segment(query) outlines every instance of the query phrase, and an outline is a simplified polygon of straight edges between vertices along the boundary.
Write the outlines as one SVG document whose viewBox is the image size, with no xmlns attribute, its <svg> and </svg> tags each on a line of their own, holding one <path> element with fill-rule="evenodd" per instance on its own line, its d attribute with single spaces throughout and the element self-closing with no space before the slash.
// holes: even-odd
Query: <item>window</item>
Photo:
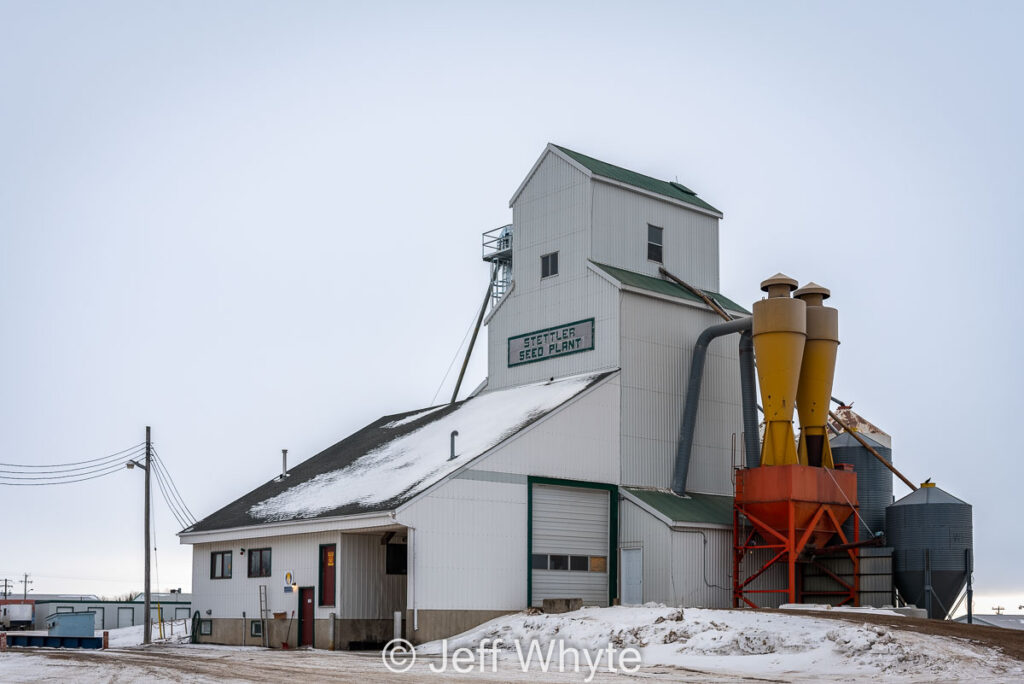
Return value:
<svg viewBox="0 0 1024 684">
<path fill-rule="evenodd" d="M 250 549 L 248 552 L 248 577 L 271 577 L 271 549 L 265 548 L 263 549 Z"/>
<path fill-rule="evenodd" d="M 211 562 L 210 579 L 220 579 L 231 578 L 232 574 L 232 551 L 221 551 L 211 553 Z"/>
<path fill-rule="evenodd" d="M 663 263 L 663 228 L 648 224 L 647 249 L 647 260 L 659 263 Z"/>
<path fill-rule="evenodd" d="M 250 625 L 250 637 L 262 637 L 263 633 L 262 627 L 263 627 L 261 620 L 251 620 Z"/>
<path fill-rule="evenodd" d="M 541 277 L 545 278 L 557 275 L 558 273 L 558 252 L 541 255 Z"/>
<path fill-rule="evenodd" d="M 571 556 L 559 554 L 531 554 L 531 570 L 553 570 L 577 572 L 607 572 L 607 556 Z"/>
<path fill-rule="evenodd" d="M 206 619 L 204 620 L 200 620 L 199 631 L 201 635 L 212 635 L 212 620 Z"/>
<path fill-rule="evenodd" d="M 407 546 L 404 544 L 386 544 L 386 574 L 391 575 L 407 575 Z"/>
</svg>

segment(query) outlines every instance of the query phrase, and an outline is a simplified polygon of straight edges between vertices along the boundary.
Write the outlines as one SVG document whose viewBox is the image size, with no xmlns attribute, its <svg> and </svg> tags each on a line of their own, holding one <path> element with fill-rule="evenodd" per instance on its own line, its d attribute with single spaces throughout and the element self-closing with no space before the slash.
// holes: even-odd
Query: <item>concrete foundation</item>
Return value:
<svg viewBox="0 0 1024 684">
<path fill-rule="evenodd" d="M 414 644 L 420 644 L 439 639 L 450 637 L 475 627 L 491 619 L 516 612 L 511 610 L 429 610 L 419 609 L 418 614 L 418 629 L 413 629 L 414 621 L 414 611 L 410 610 L 406 612 L 406 634 L 405 638 Z"/>
<path fill-rule="evenodd" d="M 393 621 L 389 619 L 335 619 L 333 634 L 333 650 L 348 650 L 354 648 L 372 648 L 390 641 L 393 635 Z M 264 644 L 261 636 L 251 636 L 251 618 L 212 618 L 212 634 L 198 636 L 198 643 L 260 647 Z M 269 619 L 266 623 L 269 647 L 277 649 L 282 648 L 282 644 L 287 643 L 289 648 L 297 648 L 298 630 L 298 619 Z M 313 632 L 314 648 L 328 650 L 332 649 L 332 632 L 330 619 L 315 619 Z"/>
</svg>

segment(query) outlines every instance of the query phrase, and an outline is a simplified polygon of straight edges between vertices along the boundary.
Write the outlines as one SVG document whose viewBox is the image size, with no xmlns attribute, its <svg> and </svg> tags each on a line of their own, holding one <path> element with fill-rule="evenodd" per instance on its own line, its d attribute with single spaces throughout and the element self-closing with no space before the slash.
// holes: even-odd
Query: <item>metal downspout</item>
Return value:
<svg viewBox="0 0 1024 684">
<path fill-rule="evenodd" d="M 741 387 L 742 409 L 744 432 L 744 447 L 746 455 L 746 468 L 754 468 L 760 466 L 760 450 L 759 427 L 757 416 L 757 403 L 753 340 L 751 331 L 747 330 L 741 333 L 739 346 L 740 379 Z"/>
<path fill-rule="evenodd" d="M 691 454 L 704 366 L 708 347 L 713 339 L 724 335 L 751 330 L 752 320 L 749 316 L 708 327 L 699 336 L 694 346 L 689 377 L 687 386 L 682 424 L 671 489 L 678 495 L 683 495 L 685 491 Z"/>
</svg>

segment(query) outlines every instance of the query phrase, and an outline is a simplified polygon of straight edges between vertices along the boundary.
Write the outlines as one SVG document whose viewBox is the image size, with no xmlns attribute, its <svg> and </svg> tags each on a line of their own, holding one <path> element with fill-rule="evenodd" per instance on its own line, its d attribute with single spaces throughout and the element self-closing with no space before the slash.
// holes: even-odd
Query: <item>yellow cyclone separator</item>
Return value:
<svg viewBox="0 0 1024 684">
<path fill-rule="evenodd" d="M 826 427 L 832 390 L 839 341 L 838 332 L 838 311 L 834 308 L 824 306 L 822 302 L 830 296 L 830 290 L 812 282 L 795 292 L 793 296 L 806 302 L 806 321 L 807 337 L 802 360 L 797 397 L 797 406 L 801 429 L 798 447 L 798 455 L 800 463 L 813 466 L 834 468 Z"/>
<path fill-rule="evenodd" d="M 796 288 L 796 281 L 780 273 L 762 282 L 760 288 L 768 293 L 768 297 L 753 304 L 753 341 L 766 428 L 761 455 L 761 466 L 799 464 L 793 425 L 793 417 L 806 338 L 806 305 L 804 301 L 790 298 L 789 293 Z"/>
</svg>

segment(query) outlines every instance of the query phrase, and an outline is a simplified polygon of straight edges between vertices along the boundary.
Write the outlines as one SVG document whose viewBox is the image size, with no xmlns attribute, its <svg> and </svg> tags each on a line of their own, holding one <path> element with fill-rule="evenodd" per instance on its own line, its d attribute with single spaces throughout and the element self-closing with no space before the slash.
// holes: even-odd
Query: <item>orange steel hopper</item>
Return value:
<svg viewBox="0 0 1024 684">
<path fill-rule="evenodd" d="M 858 526 L 854 526 L 854 539 L 847 539 L 841 527 L 856 512 L 857 500 L 856 474 L 850 470 L 797 465 L 782 465 L 737 470 L 734 525 L 733 605 L 738 608 L 741 603 L 757 608 L 750 595 L 762 593 L 786 593 L 788 603 L 802 602 L 803 595 L 798 586 L 797 563 L 806 559 L 807 552 L 826 545 L 837 534 L 841 544 L 856 544 L 859 540 Z M 853 563 L 853 584 L 830 572 L 839 587 L 840 604 L 859 604 L 859 550 L 852 548 L 846 551 Z M 786 587 L 758 588 L 754 581 L 776 563 L 785 563 L 787 568 Z M 768 553 L 759 569 L 744 578 L 741 573 L 744 556 L 757 552 Z"/>
</svg>

